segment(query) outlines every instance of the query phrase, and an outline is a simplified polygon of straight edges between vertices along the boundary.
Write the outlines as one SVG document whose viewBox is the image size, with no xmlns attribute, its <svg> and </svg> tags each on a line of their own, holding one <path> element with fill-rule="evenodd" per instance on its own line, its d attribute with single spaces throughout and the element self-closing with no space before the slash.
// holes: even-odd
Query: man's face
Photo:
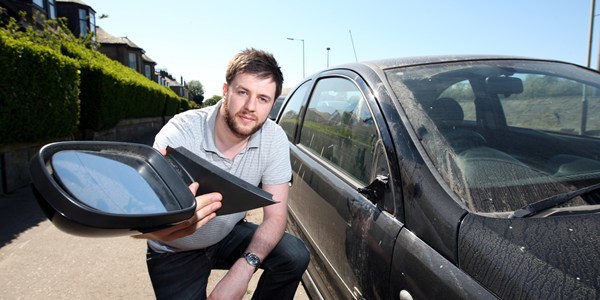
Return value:
<svg viewBox="0 0 600 300">
<path fill-rule="evenodd" d="M 232 132 L 240 138 L 245 138 L 250 136 L 261 128 L 266 120 L 273 105 L 276 87 L 276 83 L 270 78 L 260 78 L 253 74 L 242 73 L 237 75 L 229 85 L 223 84 L 223 93 L 224 101 L 223 105 L 225 121 Z"/>
</svg>

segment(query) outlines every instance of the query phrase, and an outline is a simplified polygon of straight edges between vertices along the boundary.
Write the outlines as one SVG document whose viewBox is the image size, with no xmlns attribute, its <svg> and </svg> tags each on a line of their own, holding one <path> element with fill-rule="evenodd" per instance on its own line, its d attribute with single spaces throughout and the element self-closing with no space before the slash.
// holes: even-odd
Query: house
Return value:
<svg viewBox="0 0 600 300">
<path fill-rule="evenodd" d="M 7 17 L 11 17 L 19 21 L 23 27 L 29 24 L 35 24 L 41 27 L 46 19 L 55 19 L 57 16 L 57 9 L 55 0 L 0 0 L 0 15 L 4 14 L 3 19 Z M 20 15 L 23 11 L 26 15 L 26 19 L 22 21 Z M 26 22 L 27 24 L 22 23 L 22 22 Z"/>
<path fill-rule="evenodd" d="M 53 0 L 56 1 L 57 17 L 64 17 L 67 22 L 67 26 L 74 35 L 79 37 L 83 37 L 93 33 L 92 38 L 95 42 L 96 19 L 95 15 L 96 13 L 94 9 L 83 2 L 79 0 Z"/>
<path fill-rule="evenodd" d="M 192 101 L 192 96 L 189 92 L 183 81 L 183 78 L 181 78 L 181 83 L 177 81 L 174 77 L 165 70 L 159 70 L 155 72 L 158 79 L 158 83 L 164 86 L 168 87 L 181 97 L 186 98 Z"/>
<path fill-rule="evenodd" d="M 168 73 L 156 70 L 157 63 L 146 54 L 144 50 L 127 37 L 115 37 L 96 25 L 96 11 L 82 0 L 0 0 L 0 17 L 5 18 L 10 17 L 20 20 L 20 13 L 25 11 L 27 18 L 19 23 L 23 28 L 31 24 L 36 24 L 41 28 L 47 19 L 65 18 L 67 27 L 75 36 L 84 37 L 90 34 L 93 41 L 100 46 L 96 49 L 110 58 L 130 67 L 151 80 L 170 88 L 182 97 L 192 99 L 182 79 L 180 84 Z"/>
<path fill-rule="evenodd" d="M 137 45 L 127 37 L 116 37 L 110 34 L 97 25 L 96 30 L 97 42 L 100 44 L 99 51 L 114 60 L 118 61 L 142 74 L 151 80 L 158 82 L 155 73 L 156 62 L 147 56 L 142 48 Z"/>
</svg>

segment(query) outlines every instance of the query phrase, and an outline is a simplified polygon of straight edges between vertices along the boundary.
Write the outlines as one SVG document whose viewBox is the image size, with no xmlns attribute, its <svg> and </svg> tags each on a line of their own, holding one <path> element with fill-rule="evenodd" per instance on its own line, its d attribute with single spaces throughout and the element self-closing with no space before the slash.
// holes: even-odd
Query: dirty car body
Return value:
<svg viewBox="0 0 600 300">
<path fill-rule="evenodd" d="M 393 299 L 410 296 L 416 299 L 544 299 L 549 298 L 596 299 L 600 297 L 600 194 L 597 185 L 600 181 L 600 74 L 582 67 L 562 62 L 514 57 L 463 56 L 459 57 L 423 57 L 356 63 L 330 68 L 307 78 L 293 89 L 276 119 L 289 137 L 294 180 L 290 192 L 288 229 L 304 239 L 313 256 L 304 282 L 313 298 Z"/>
</svg>

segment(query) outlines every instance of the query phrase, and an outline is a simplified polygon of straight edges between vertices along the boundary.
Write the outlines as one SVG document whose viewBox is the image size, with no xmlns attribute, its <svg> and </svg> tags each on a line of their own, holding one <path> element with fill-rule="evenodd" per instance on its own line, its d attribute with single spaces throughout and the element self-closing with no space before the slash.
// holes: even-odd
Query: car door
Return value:
<svg viewBox="0 0 600 300">
<path fill-rule="evenodd" d="M 394 208 L 394 187 L 386 147 L 376 120 L 381 118 L 375 117 L 378 112 L 372 95 L 361 78 L 347 71 L 337 77 L 330 73 L 315 81 L 305 108 L 297 110 L 304 116 L 297 130 L 290 130 L 290 124 L 279 122 L 288 133 L 294 132 L 291 154 L 294 177 L 289 199 L 290 212 L 302 231 L 313 254 L 313 259 L 320 269 L 320 281 L 328 283 L 321 286 L 333 297 L 368 299 L 389 298 L 388 289 L 391 258 L 395 239 L 402 226 L 392 215 Z M 286 110 L 291 106 L 299 104 L 291 99 Z"/>
</svg>

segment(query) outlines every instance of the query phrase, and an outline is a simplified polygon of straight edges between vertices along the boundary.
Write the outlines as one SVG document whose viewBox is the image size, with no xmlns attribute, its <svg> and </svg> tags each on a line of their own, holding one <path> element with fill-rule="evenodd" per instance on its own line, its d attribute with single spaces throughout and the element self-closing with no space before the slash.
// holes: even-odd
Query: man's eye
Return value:
<svg viewBox="0 0 600 300">
<path fill-rule="evenodd" d="M 262 103 L 268 103 L 269 101 L 269 99 L 265 98 L 259 98 L 259 101 Z"/>
</svg>

